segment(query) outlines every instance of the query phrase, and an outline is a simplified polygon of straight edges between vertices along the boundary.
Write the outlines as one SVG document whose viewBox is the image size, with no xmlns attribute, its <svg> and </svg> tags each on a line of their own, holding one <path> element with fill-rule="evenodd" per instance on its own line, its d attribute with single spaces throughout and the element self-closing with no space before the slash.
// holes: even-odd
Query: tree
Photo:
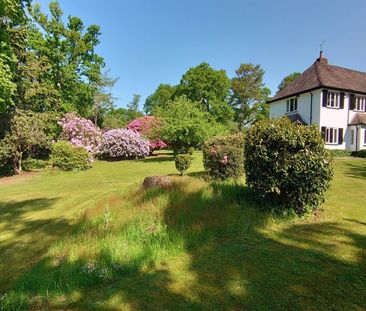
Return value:
<svg viewBox="0 0 366 311">
<path fill-rule="evenodd" d="M 243 127 L 260 119 L 266 114 L 266 105 L 265 101 L 269 98 L 270 90 L 264 86 L 263 80 L 264 70 L 259 66 L 261 65 L 247 64 L 241 64 L 239 68 L 236 71 L 236 76 L 231 81 L 231 88 L 232 92 L 231 99 L 231 105 L 234 109 L 236 116 L 239 131 L 242 131 Z"/>
<path fill-rule="evenodd" d="M 130 109 L 122 108 L 112 108 L 111 110 L 106 113 L 103 117 L 102 127 L 108 129 L 122 128 L 124 127 L 133 120 L 137 118 L 143 117 L 143 114 L 139 111 L 135 111 Z"/>
<path fill-rule="evenodd" d="M 91 25 L 85 29 L 83 22 L 80 18 L 69 16 L 67 24 L 63 23 L 63 13 L 57 1 L 49 3 L 50 17 L 42 13 L 38 4 L 34 5 L 29 11 L 33 21 L 29 38 L 29 42 L 30 50 L 34 52 L 35 60 L 39 60 L 44 59 L 48 67 L 44 68 L 45 75 L 33 77 L 36 82 L 42 81 L 43 84 L 53 88 L 54 101 L 49 105 L 41 108 L 44 110 L 55 110 L 63 112 L 71 111 L 75 111 L 84 117 L 95 113 L 95 102 L 100 100 L 105 84 L 105 77 L 103 77 L 102 70 L 105 65 L 103 58 L 95 52 L 95 48 L 99 43 L 100 27 L 96 25 Z M 106 99 L 102 97 L 102 102 Z"/>
<path fill-rule="evenodd" d="M 288 85 L 295 80 L 300 76 L 301 76 L 301 73 L 297 72 L 293 72 L 293 73 L 285 77 L 278 86 L 278 88 L 277 93 L 283 89 Z"/>
<path fill-rule="evenodd" d="M 22 162 L 23 158 L 26 154 L 28 155 L 37 147 L 46 147 L 50 146 L 51 140 L 46 132 L 47 114 L 43 114 L 26 111 L 17 110 L 11 122 L 10 130 L 0 142 L 0 163 L 5 164 L 8 160 L 12 161 L 14 171 L 17 175 L 22 172 Z"/>
<path fill-rule="evenodd" d="M 161 108 L 157 109 L 156 114 L 162 122 L 162 125 L 159 131 L 159 136 L 172 147 L 175 155 L 182 150 L 186 150 L 190 147 L 196 147 L 204 142 L 208 138 L 224 131 L 224 126 L 220 125 L 211 114 L 201 109 L 198 104 L 190 100 L 183 96 L 175 99 L 169 103 L 169 109 L 165 109 Z"/>
<path fill-rule="evenodd" d="M 187 99 L 197 103 L 200 109 L 209 113 L 219 122 L 224 123 L 228 120 L 232 119 L 232 110 L 228 104 L 228 100 L 230 88 L 230 81 L 224 70 L 214 70 L 209 64 L 204 62 L 197 66 L 189 69 L 183 76 L 177 88 L 177 96 L 185 95 Z"/>
<path fill-rule="evenodd" d="M 144 109 L 145 113 L 150 115 L 154 114 L 154 110 L 159 107 L 162 108 L 166 108 L 170 100 L 172 100 L 176 91 L 177 86 L 172 86 L 168 84 L 160 84 L 153 94 L 152 94 L 146 98 L 144 105 Z"/>
<path fill-rule="evenodd" d="M 127 105 L 127 109 L 128 109 L 132 111 L 138 112 L 139 110 L 139 103 L 141 96 L 142 95 L 137 94 L 133 94 L 133 98 L 131 102 Z"/>
</svg>

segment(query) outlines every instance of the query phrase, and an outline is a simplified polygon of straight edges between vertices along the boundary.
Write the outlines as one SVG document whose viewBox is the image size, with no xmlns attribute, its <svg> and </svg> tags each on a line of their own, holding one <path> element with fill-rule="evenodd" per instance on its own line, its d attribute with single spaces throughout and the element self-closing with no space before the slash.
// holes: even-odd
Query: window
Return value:
<svg viewBox="0 0 366 311">
<path fill-rule="evenodd" d="M 327 97 L 327 107 L 335 108 L 339 108 L 340 106 L 340 94 L 337 92 L 328 92 Z"/>
<path fill-rule="evenodd" d="M 338 144 L 338 128 L 326 128 L 325 135 L 325 140 L 327 144 Z"/>
<path fill-rule="evenodd" d="M 353 145 L 354 143 L 354 132 L 353 128 L 350 132 L 350 144 Z"/>
<path fill-rule="evenodd" d="M 360 111 L 365 111 L 365 97 L 363 96 L 355 96 L 355 110 Z"/>
<path fill-rule="evenodd" d="M 294 98 L 288 99 L 286 103 L 286 112 L 298 111 L 297 110 L 297 99 L 296 97 Z"/>
<path fill-rule="evenodd" d="M 364 131 L 364 145 L 366 145 L 366 128 Z"/>
</svg>

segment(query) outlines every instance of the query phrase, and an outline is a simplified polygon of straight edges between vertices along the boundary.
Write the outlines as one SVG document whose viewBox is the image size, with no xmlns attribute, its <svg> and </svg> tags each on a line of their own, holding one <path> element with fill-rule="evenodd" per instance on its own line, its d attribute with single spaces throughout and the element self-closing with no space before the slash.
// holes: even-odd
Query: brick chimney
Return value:
<svg viewBox="0 0 366 311">
<path fill-rule="evenodd" d="M 328 64 L 328 60 L 324 57 L 323 56 L 323 51 L 320 51 L 320 54 L 316 61 L 322 63 Z"/>
</svg>

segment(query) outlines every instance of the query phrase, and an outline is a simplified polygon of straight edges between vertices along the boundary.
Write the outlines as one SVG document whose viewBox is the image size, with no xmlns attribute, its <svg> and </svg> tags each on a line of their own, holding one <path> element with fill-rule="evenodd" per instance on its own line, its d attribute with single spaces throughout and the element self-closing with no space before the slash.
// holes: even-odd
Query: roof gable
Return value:
<svg viewBox="0 0 366 311">
<path fill-rule="evenodd" d="M 321 56 L 295 80 L 293 81 L 280 91 L 272 98 L 271 98 L 268 103 L 281 99 L 299 94 L 319 88 L 325 87 L 345 90 L 362 93 L 366 93 L 366 73 L 331 65 L 329 65 L 327 60 Z"/>
</svg>

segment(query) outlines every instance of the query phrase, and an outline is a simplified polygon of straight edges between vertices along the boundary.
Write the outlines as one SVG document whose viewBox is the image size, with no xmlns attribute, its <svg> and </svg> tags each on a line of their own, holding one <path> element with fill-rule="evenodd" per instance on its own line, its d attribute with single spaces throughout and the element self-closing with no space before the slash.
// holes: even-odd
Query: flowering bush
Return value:
<svg viewBox="0 0 366 311">
<path fill-rule="evenodd" d="M 108 159 L 128 159 L 139 158 L 144 157 L 149 154 L 149 143 L 146 139 L 142 138 L 140 134 L 131 130 L 125 129 L 113 129 L 104 133 L 99 151 L 100 157 Z"/>
<path fill-rule="evenodd" d="M 236 134 L 225 136 L 215 136 L 205 142 L 203 149 L 203 157 L 204 167 L 212 178 L 217 179 L 237 178 L 243 176 L 243 171 L 244 161 L 243 157 L 244 151 L 244 135 L 239 133 L 240 134 Z"/>
<path fill-rule="evenodd" d="M 93 155 L 97 153 L 101 142 L 102 134 L 99 128 L 94 125 L 92 121 L 82 118 L 78 117 L 75 113 L 67 113 L 58 123 L 62 128 L 62 132 L 60 138 L 68 141 L 74 145 L 78 147 L 82 147 L 86 150 Z"/>
<path fill-rule="evenodd" d="M 153 150 L 162 149 L 166 147 L 167 145 L 165 142 L 158 138 L 156 138 L 156 134 L 157 130 L 161 127 L 161 123 L 159 119 L 153 116 L 143 116 L 145 117 L 138 118 L 129 123 L 126 128 L 133 131 L 140 133 L 144 138 L 145 136 L 148 140 L 149 138 L 149 143 L 150 151 L 152 152 Z"/>
</svg>

